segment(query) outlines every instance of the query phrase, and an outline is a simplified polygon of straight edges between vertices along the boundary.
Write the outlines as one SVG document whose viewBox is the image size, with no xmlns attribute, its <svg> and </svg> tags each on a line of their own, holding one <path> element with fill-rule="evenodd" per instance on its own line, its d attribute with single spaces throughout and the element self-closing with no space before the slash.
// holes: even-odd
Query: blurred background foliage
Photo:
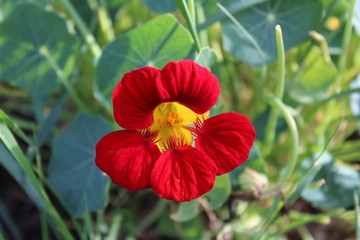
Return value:
<svg viewBox="0 0 360 240">
<path fill-rule="evenodd" d="M 0 0 L 0 239 L 286 239 L 360 239 L 359 187 L 360 137 L 360 0 L 106 0 Z M 111 91 L 125 72 L 147 65 L 162 68 L 168 61 L 193 59 L 213 72 L 219 79 L 222 89 L 220 101 L 211 111 L 213 115 L 230 111 L 242 113 L 251 119 L 257 131 L 257 140 L 246 163 L 228 174 L 218 177 L 212 191 L 190 202 L 179 203 L 161 199 L 150 190 L 130 192 L 113 184 L 94 165 L 95 145 L 104 134 L 120 128 L 112 120 Z M 281 31 L 275 31 L 275 25 L 280 25 Z M 285 53 L 283 60 L 281 39 Z"/>
</svg>

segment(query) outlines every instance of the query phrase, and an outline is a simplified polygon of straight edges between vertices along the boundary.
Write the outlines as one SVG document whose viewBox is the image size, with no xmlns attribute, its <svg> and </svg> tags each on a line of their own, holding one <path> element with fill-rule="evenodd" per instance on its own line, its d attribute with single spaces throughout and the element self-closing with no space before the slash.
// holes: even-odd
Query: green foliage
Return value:
<svg viewBox="0 0 360 240">
<path fill-rule="evenodd" d="M 157 0 L 142 0 L 147 6 L 150 10 L 156 13 L 164 13 L 176 11 L 177 9 L 175 2 L 176 1 L 170 0 L 159 1 Z"/>
<path fill-rule="evenodd" d="M 95 146 L 102 136 L 113 130 L 112 126 L 99 116 L 87 115 L 78 115 L 67 130 L 62 134 L 54 139 L 53 146 L 53 153 L 49 167 L 49 179 L 54 188 L 59 192 L 70 213 L 76 217 L 80 217 L 84 215 L 87 210 L 95 211 L 103 208 L 107 200 L 107 193 L 105 190 L 109 179 L 94 165 L 95 151 Z"/>
<path fill-rule="evenodd" d="M 359 163 L 360 101 L 360 24 L 359 13 L 360 1 L 316 0 L 187 0 L 180 1 L 135 0 L 0 0 L 0 165 L 7 173 L 3 178 L 12 177 L 38 209 L 43 240 L 54 236 L 58 239 L 135 239 L 139 238 L 220 239 L 286 239 L 288 231 L 298 232 L 303 239 L 310 239 L 306 224 L 314 222 L 321 224 L 335 217 L 347 224 L 346 237 L 360 236 L 358 199 L 360 183 Z M 257 131 L 256 142 L 250 152 L 248 160 L 228 174 L 217 176 L 214 188 L 198 199 L 180 203 L 159 198 L 150 190 L 131 192 L 114 184 L 109 184 L 109 178 L 99 171 L 95 164 L 95 145 L 101 137 L 114 129 L 115 124 L 110 106 L 111 92 L 126 72 L 145 66 L 161 68 L 169 62 L 190 58 L 210 70 L 218 77 L 221 88 L 220 100 L 210 111 L 210 117 L 228 111 L 241 113 L 250 118 Z M 1 183 L 0 218 L 13 215 L 11 209 L 2 208 L 2 203 L 13 202 L 14 194 L 7 198 L 8 189 L 16 188 L 8 180 Z M 8 220 L 4 230 L 0 228 L 0 240 L 8 228 L 13 232 L 22 226 Z M 340 225 L 332 224 L 335 232 L 345 232 Z"/>
<path fill-rule="evenodd" d="M 16 6 L 5 20 L 0 25 L 0 81 L 7 79 L 12 84 L 22 88 L 34 94 L 41 95 L 47 95 L 58 89 L 60 86 L 59 74 L 65 77 L 69 76 L 74 66 L 75 54 L 78 46 L 75 37 L 69 34 L 66 24 L 63 19 L 53 13 L 46 11 L 33 3 L 24 3 Z"/>
<path fill-rule="evenodd" d="M 186 30 L 177 22 L 175 18 L 169 15 L 163 15 L 152 20 L 140 27 L 126 34 L 122 35 L 105 47 L 102 55 L 97 66 L 96 77 L 96 82 L 101 93 L 108 99 L 112 90 L 126 72 L 138 68 L 149 65 L 154 67 L 161 68 L 168 62 L 188 58 L 192 56 L 193 48 L 192 42 L 190 36 Z"/>
<path fill-rule="evenodd" d="M 354 205 L 354 199 L 352 193 L 360 187 L 360 175 L 357 171 L 352 168 L 348 167 L 342 167 L 336 166 L 333 162 L 332 156 L 327 152 L 324 157 L 326 160 L 322 161 L 321 165 L 322 165 L 321 169 L 315 177 L 312 183 L 313 185 L 319 181 L 325 181 L 320 187 L 305 189 L 302 194 L 303 198 L 311 203 L 315 206 L 325 208 L 344 208 L 349 207 Z M 303 162 L 304 169 L 305 167 L 310 165 L 312 160 L 308 159 Z"/>
<path fill-rule="evenodd" d="M 199 201 L 200 200 L 196 199 L 188 202 L 184 202 L 179 204 L 177 212 L 173 213 L 171 216 L 172 219 L 179 222 L 185 222 L 190 220 L 196 217 L 199 213 Z"/>
<path fill-rule="evenodd" d="M 305 61 L 303 69 L 299 77 L 291 87 L 289 94 L 295 101 L 303 103 L 313 103 L 327 98 L 329 88 L 334 81 L 336 76 L 336 69 L 333 63 L 326 61 L 324 57 L 318 48 L 312 48 Z M 321 72 L 321 75 L 318 73 Z"/>
<path fill-rule="evenodd" d="M 319 1 L 307 0 L 285 1 L 270 0 L 264 3 L 256 5 L 255 7 L 242 11 L 234 15 L 237 21 L 241 24 L 260 47 L 261 53 L 254 45 L 245 32 L 241 30 L 229 20 L 224 21 L 222 25 L 223 27 L 224 47 L 228 52 L 250 65 L 255 66 L 263 65 L 276 59 L 277 55 L 274 27 L 278 24 L 282 27 L 283 31 L 284 44 L 285 50 L 297 45 L 309 39 L 308 32 L 316 27 L 320 19 L 321 5 Z"/>
</svg>

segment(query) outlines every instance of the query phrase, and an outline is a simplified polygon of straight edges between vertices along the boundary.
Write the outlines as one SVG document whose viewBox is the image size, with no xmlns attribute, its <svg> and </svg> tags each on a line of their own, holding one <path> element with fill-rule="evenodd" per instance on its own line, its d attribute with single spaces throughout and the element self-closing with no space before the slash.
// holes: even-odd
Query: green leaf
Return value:
<svg viewBox="0 0 360 240">
<path fill-rule="evenodd" d="M 354 169 L 350 167 L 339 167 L 333 164 L 333 160 L 331 155 L 327 152 L 327 157 L 329 160 L 322 163 L 322 167 L 318 173 L 313 180 L 313 185 L 321 179 L 325 179 L 325 183 L 322 186 L 314 188 L 304 190 L 301 195 L 304 199 L 312 204 L 317 207 L 328 208 L 345 208 L 350 207 L 354 205 L 353 191 L 357 189 L 360 185 L 360 174 Z M 303 167 L 310 166 L 312 159 L 309 159 L 303 162 Z"/>
<path fill-rule="evenodd" d="M 215 63 L 217 59 L 217 55 L 216 55 L 215 51 L 208 47 L 204 47 L 206 48 L 202 48 L 199 53 L 196 57 L 195 62 L 196 62 L 202 66 L 207 68 L 210 69 L 211 65 Z"/>
<path fill-rule="evenodd" d="M 310 52 L 304 63 L 305 66 L 303 71 L 297 80 L 293 84 L 289 90 L 289 94 L 292 98 L 298 102 L 303 103 L 313 103 L 328 98 L 327 94 L 329 88 L 333 82 L 336 76 L 336 68 L 332 62 L 327 62 L 322 55 L 320 49 L 314 46 Z"/>
<path fill-rule="evenodd" d="M 110 100 L 110 95 L 114 87 L 119 81 L 125 73 L 131 70 L 149 65 L 154 67 L 161 68 L 170 61 L 176 61 L 191 57 L 193 52 L 193 43 L 187 30 L 178 23 L 175 18 L 169 15 L 163 15 L 156 18 L 126 34 L 119 37 L 105 47 L 96 69 L 96 82 L 99 89 L 106 99 Z"/>
<path fill-rule="evenodd" d="M 47 95 L 59 88 L 60 84 L 58 80 L 58 75 L 62 74 L 67 78 L 71 72 L 74 64 L 74 53 L 77 49 L 77 43 L 74 37 L 68 33 L 66 22 L 62 19 L 53 13 L 45 11 L 34 3 L 26 3 L 17 5 L 10 14 L 0 25 L 0 79 L 6 79 L 12 84 L 37 95 Z"/>
<path fill-rule="evenodd" d="M 231 185 L 230 178 L 228 174 L 223 174 L 225 175 L 217 176 L 214 188 L 209 192 L 204 195 L 208 198 L 209 203 L 209 207 L 213 209 L 217 209 L 219 208 L 226 202 L 230 195 L 231 189 Z"/>
<path fill-rule="evenodd" d="M 248 64 L 254 66 L 259 66 L 277 59 L 277 51 L 275 33 L 275 27 L 278 23 L 282 29 L 285 50 L 297 45 L 309 39 L 308 31 L 315 28 L 319 22 L 321 15 L 321 3 L 317 0 L 302 0 L 286 1 L 270 0 L 238 13 L 234 15 L 237 20 L 247 31 L 260 47 L 265 55 L 264 58 L 243 31 L 238 28 L 229 20 L 222 22 L 223 30 L 224 46 L 227 51 Z"/>
<path fill-rule="evenodd" d="M 177 6 L 174 0 L 165 0 L 161 1 L 157 0 L 142 0 L 150 10 L 156 13 L 165 13 L 172 12 L 177 10 Z"/>
<path fill-rule="evenodd" d="M 47 2 L 47 0 L 1 0 L 0 3 L 0 20 L 1 22 L 2 18 L 7 16 L 16 5 L 27 2 L 33 2 L 38 4 L 42 6 L 46 6 Z"/>
<path fill-rule="evenodd" d="M 193 201 L 179 203 L 177 212 L 171 214 L 171 219 L 172 219 L 179 222 L 183 222 L 188 221 L 196 217 L 199 213 L 199 203 L 198 199 L 191 200 Z"/>
<path fill-rule="evenodd" d="M 113 130 L 111 124 L 105 121 L 102 117 L 93 115 L 83 114 L 77 117 L 72 123 L 70 127 L 61 135 L 56 137 L 53 143 L 53 154 L 49 166 L 49 179 L 55 189 L 59 192 L 70 212 L 76 217 L 80 217 L 88 210 L 98 210 L 105 206 L 107 199 L 107 195 L 105 189 L 109 179 L 99 170 L 95 164 L 95 146 L 99 139 L 107 133 Z"/>
</svg>

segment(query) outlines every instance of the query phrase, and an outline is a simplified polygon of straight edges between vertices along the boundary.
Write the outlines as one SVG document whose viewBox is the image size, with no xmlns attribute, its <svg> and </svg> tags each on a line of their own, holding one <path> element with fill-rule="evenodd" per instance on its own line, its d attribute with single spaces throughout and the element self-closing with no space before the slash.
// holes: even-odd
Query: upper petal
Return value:
<svg viewBox="0 0 360 240">
<path fill-rule="evenodd" d="M 160 70 L 152 67 L 145 67 L 133 70 L 125 74 L 120 82 L 116 86 L 112 95 L 114 117 L 117 123 L 122 127 L 127 129 L 138 130 L 149 127 L 153 122 L 153 111 L 161 102 L 161 100 L 156 85 L 156 77 Z"/>
<path fill-rule="evenodd" d="M 157 77 L 157 85 L 160 96 L 163 102 L 178 102 L 184 105 L 199 114 L 203 114 L 215 105 L 219 97 L 220 91 L 220 86 L 216 77 L 204 67 L 201 66 L 191 60 L 182 60 L 184 61 L 170 62 L 162 69 Z"/>
<path fill-rule="evenodd" d="M 184 201 L 189 201 L 194 199 L 209 191 L 213 188 L 216 175 L 216 165 L 207 155 L 196 149 L 187 145 L 182 146 L 182 147 L 164 152 L 159 158 L 156 163 L 151 174 L 151 186 L 155 192 L 164 198 L 181 202 Z"/>
<path fill-rule="evenodd" d="M 133 191 L 150 187 L 150 174 L 155 162 L 160 155 L 160 152 L 156 145 L 143 135 L 141 133 L 134 131 L 125 130 L 121 131 L 115 131 L 104 136 L 96 145 L 96 165 L 111 178 L 113 182 L 131 191 Z"/>
<path fill-rule="evenodd" d="M 236 113 L 224 113 L 210 118 L 205 121 L 202 126 L 195 141 L 197 148 L 205 153 L 213 160 L 214 160 L 218 168 L 217 174 L 220 175 L 231 171 L 243 163 L 247 159 L 251 148 L 255 139 L 256 133 L 249 119 L 243 115 Z"/>
</svg>

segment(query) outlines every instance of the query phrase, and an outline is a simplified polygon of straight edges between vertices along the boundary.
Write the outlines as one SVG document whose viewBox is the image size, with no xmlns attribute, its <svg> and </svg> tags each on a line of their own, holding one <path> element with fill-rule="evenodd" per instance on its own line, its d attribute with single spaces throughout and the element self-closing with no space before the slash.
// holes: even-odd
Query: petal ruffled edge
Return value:
<svg viewBox="0 0 360 240">
<path fill-rule="evenodd" d="M 116 85 L 112 94 L 113 107 L 114 117 L 117 123 L 122 127 L 131 130 L 138 130 L 146 128 L 152 125 L 153 121 L 153 111 L 161 102 L 161 101 L 156 84 L 156 77 L 160 71 L 159 69 L 152 67 L 144 67 L 142 68 L 133 70 L 125 74 L 120 82 Z"/>
<path fill-rule="evenodd" d="M 96 145 L 96 157 L 95 161 L 97 166 L 111 178 L 114 183 L 131 191 L 148 188 L 150 187 L 150 177 L 153 166 L 160 155 L 158 147 L 147 138 L 139 132 L 127 130 L 121 130 L 119 131 L 111 132 L 103 137 Z"/>
<path fill-rule="evenodd" d="M 151 176 L 151 186 L 156 193 L 161 197 L 171 200 L 175 200 L 179 202 L 190 201 L 199 197 L 213 188 L 216 176 L 216 171 L 217 169 L 215 164 L 207 155 L 193 147 L 186 145 L 182 146 L 182 147 L 164 152 L 161 155 L 154 166 Z"/>
<path fill-rule="evenodd" d="M 218 169 L 217 172 L 217 176 L 231 171 L 248 159 L 249 153 L 255 139 L 256 135 L 255 129 L 250 121 L 246 116 L 236 113 L 224 113 L 210 118 L 205 121 L 200 129 L 199 129 L 197 138 L 195 140 L 196 148 L 207 154 L 216 164 Z"/>
<path fill-rule="evenodd" d="M 203 67 L 191 60 L 181 60 L 183 61 L 170 62 L 162 69 L 157 77 L 157 85 L 160 97 L 163 102 L 177 102 L 189 108 L 193 111 L 199 114 L 203 114 L 212 108 L 218 100 L 220 93 L 220 85 L 215 75 L 210 72 L 207 68 Z"/>
</svg>

